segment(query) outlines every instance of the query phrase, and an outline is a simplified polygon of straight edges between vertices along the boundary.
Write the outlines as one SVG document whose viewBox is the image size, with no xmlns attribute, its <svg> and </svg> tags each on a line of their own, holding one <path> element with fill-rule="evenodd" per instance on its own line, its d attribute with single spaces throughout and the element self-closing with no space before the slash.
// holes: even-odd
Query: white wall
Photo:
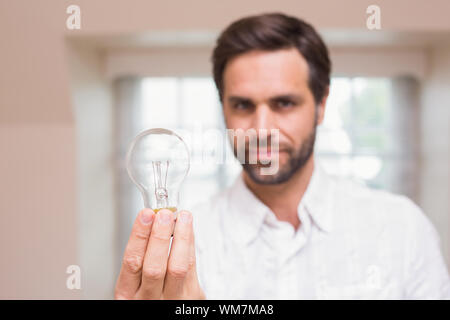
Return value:
<svg viewBox="0 0 450 320">
<path fill-rule="evenodd" d="M 450 47 L 430 49 L 429 54 L 429 73 L 423 84 L 421 116 L 421 142 L 422 146 L 421 163 L 420 205 L 431 218 L 440 234 L 443 248 L 448 264 L 450 264 L 450 194 L 450 177 L 449 173 L 450 159 Z"/>
<path fill-rule="evenodd" d="M 116 234 L 115 190 L 113 113 L 111 88 L 109 83 L 103 75 L 102 65 L 104 61 L 101 53 L 91 48 L 83 48 L 68 44 L 68 49 L 73 105 L 76 126 L 77 200 L 78 232 L 78 261 L 82 269 L 83 281 L 82 297 L 86 299 L 113 299 L 115 277 L 117 276 L 116 261 L 120 259 L 117 248 Z"/>
</svg>

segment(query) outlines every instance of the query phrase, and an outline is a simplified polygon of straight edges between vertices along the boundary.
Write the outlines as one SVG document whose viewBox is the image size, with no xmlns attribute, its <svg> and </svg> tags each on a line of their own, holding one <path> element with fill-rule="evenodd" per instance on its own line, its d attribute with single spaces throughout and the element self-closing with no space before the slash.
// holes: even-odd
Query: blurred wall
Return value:
<svg viewBox="0 0 450 320">
<path fill-rule="evenodd" d="M 244 15 L 269 11 L 282 11 L 305 18 L 319 29 L 365 29 L 365 10 L 373 1 L 357 0 L 335 1 L 230 1 L 222 2 L 202 0 L 188 2 L 135 0 L 122 1 L 96 0 L 74 1 L 52 0 L 29 1 L 23 0 L 0 0 L 0 151 L 0 175 L 2 179 L 0 186 L 0 257 L 0 298 L 112 298 L 111 287 L 112 275 L 106 264 L 93 267 L 95 260 L 86 262 L 82 249 L 93 243 L 98 261 L 112 261 L 111 248 L 101 246 L 109 239 L 113 239 L 114 222 L 103 220 L 113 216 L 113 199 L 106 205 L 95 201 L 100 197 L 112 198 L 112 181 L 107 168 L 94 178 L 88 175 L 96 173 L 80 169 L 83 161 L 108 158 L 108 146 L 98 146 L 102 149 L 91 158 L 80 155 L 80 142 L 90 137 L 76 131 L 85 125 L 92 129 L 92 124 L 76 124 L 76 115 L 87 111 L 76 108 L 81 101 L 89 101 L 92 93 L 100 103 L 100 108 L 106 108 L 109 100 L 108 83 L 102 83 L 101 75 L 102 60 L 92 63 L 97 72 L 82 71 L 77 77 L 69 67 L 76 65 L 77 53 L 66 46 L 65 38 L 135 34 L 150 30 L 219 30 L 233 20 Z M 443 122 L 449 111 L 448 82 L 450 78 L 449 51 L 434 50 L 430 52 L 429 84 L 425 86 L 423 134 L 422 138 L 433 153 L 423 157 L 424 181 L 422 193 L 423 206 L 448 234 L 448 193 L 448 176 L 439 174 L 437 162 L 448 174 L 448 127 Z M 395 1 L 377 0 L 382 10 L 382 30 L 403 31 L 450 31 L 449 0 L 419 1 L 401 0 Z M 71 291 L 66 288 L 66 266 L 77 263 L 82 269 L 82 289 Z M 66 30 L 66 9 L 71 3 L 81 6 L 81 30 Z M 98 125 L 99 131 L 90 131 L 94 141 L 109 133 L 108 119 Z M 88 92 L 76 79 L 90 79 L 101 92 Z M 85 65 L 102 56 L 102 52 L 90 52 L 93 56 L 79 59 Z M 95 181 L 101 189 L 90 195 L 83 186 Z M 95 238 L 95 227 L 103 230 L 99 239 Z M 95 275 L 104 274 L 96 283 L 90 272 Z M 441 195 L 436 189 L 436 180 L 442 189 Z M 446 106 L 435 107 L 445 100 Z M 433 112 L 438 107 L 440 113 Z"/>
<path fill-rule="evenodd" d="M 420 205 L 430 217 L 440 234 L 441 241 L 448 266 L 450 262 L 450 176 L 449 172 L 450 164 L 450 46 L 445 48 L 435 49 L 430 49 L 429 54 L 430 70 L 424 81 L 422 96 L 421 121 L 421 151 L 420 168 L 421 172 L 420 195 Z"/>
<path fill-rule="evenodd" d="M 67 68 L 64 53 L 63 29 L 61 25 L 65 6 L 59 2 L 0 1 L 0 31 L 1 35 L 0 66 L 0 174 L 0 213 L 0 254 L 1 258 L 0 277 L 0 298 L 75 298 L 81 296 L 77 293 L 66 289 L 66 269 L 68 265 L 77 264 L 77 240 L 78 232 L 77 219 L 75 131 L 71 105 Z"/>
<path fill-rule="evenodd" d="M 100 299 L 111 297 L 116 269 L 116 261 L 120 261 L 116 248 L 116 222 L 115 211 L 114 144 L 112 94 L 111 87 L 103 74 L 102 61 L 102 55 L 92 49 L 67 44 L 67 55 L 70 68 L 73 108 L 75 121 L 77 170 L 76 181 L 78 232 L 77 244 L 78 264 L 82 266 L 83 282 L 83 292 L 89 293 L 88 297 Z"/>
</svg>

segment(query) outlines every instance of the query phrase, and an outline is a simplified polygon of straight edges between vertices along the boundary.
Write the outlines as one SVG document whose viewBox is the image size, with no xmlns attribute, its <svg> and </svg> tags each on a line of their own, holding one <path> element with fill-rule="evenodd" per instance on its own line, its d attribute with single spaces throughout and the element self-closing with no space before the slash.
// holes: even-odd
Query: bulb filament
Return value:
<svg viewBox="0 0 450 320">
<path fill-rule="evenodd" d="M 163 177 L 162 170 L 161 161 L 152 161 L 154 178 L 155 188 L 155 195 L 157 204 L 157 208 L 164 208 L 168 207 L 168 193 L 166 187 L 168 169 L 169 165 L 169 161 L 166 161 L 165 171 L 165 175 Z"/>
</svg>

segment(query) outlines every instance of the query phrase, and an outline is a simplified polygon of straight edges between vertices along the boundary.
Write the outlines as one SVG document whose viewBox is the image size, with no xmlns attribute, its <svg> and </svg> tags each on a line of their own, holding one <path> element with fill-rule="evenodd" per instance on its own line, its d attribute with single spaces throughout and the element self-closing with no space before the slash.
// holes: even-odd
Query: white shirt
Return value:
<svg viewBox="0 0 450 320">
<path fill-rule="evenodd" d="M 232 186 L 206 202 L 193 209 L 198 273 L 200 283 L 208 299 L 437 299 L 450 298 L 450 282 L 447 268 L 440 251 L 438 234 L 421 209 L 406 197 L 371 189 L 352 181 L 327 175 L 316 160 L 312 178 L 298 207 L 298 213 L 301 224 L 297 231 L 287 222 L 279 221 L 271 210 L 265 205 L 246 187 L 241 174 Z"/>
</svg>

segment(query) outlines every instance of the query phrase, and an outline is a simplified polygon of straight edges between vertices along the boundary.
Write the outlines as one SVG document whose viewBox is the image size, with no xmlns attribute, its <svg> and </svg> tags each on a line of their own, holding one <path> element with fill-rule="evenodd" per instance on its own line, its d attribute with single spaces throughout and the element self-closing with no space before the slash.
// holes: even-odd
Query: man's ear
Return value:
<svg viewBox="0 0 450 320">
<path fill-rule="evenodd" d="M 317 113 L 317 125 L 320 125 L 323 121 L 325 113 L 326 104 L 329 94 L 329 85 L 326 89 L 325 93 L 321 101 L 317 107 L 318 108 Z"/>
</svg>

